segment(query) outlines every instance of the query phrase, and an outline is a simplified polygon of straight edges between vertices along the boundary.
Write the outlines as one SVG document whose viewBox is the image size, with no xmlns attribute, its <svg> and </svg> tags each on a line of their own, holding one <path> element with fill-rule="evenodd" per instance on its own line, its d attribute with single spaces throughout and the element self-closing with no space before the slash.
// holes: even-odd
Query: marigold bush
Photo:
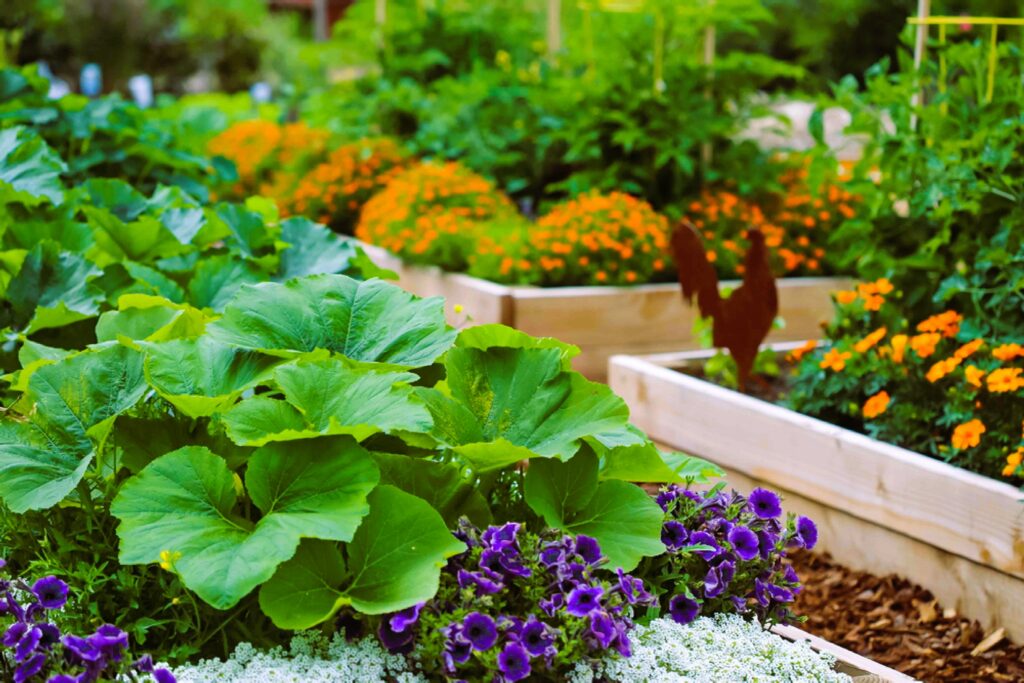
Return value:
<svg viewBox="0 0 1024 683">
<path fill-rule="evenodd" d="M 283 216 L 304 215 L 330 226 L 340 232 L 352 234 L 364 204 L 411 164 L 413 158 L 393 140 L 385 138 L 371 138 L 344 145 L 330 152 L 326 159 L 304 174 L 283 172 L 275 185 L 284 192 L 274 192 Z"/>
<path fill-rule="evenodd" d="M 913 324 L 904 318 L 896 301 L 902 294 L 885 278 L 836 293 L 837 319 L 828 330 L 829 343 L 817 348 L 808 346 L 791 354 L 798 361 L 793 390 L 788 399 L 794 409 L 863 431 L 875 437 L 991 476 L 1022 480 L 1024 449 L 1024 349 L 1014 340 L 986 337 L 976 333 L 977 326 L 954 310 L 943 311 Z"/>
<path fill-rule="evenodd" d="M 381 246 L 410 262 L 436 265 L 447 270 L 465 270 L 481 236 L 488 231 L 495 233 L 515 232 L 525 220 L 520 218 L 512 202 L 486 179 L 466 169 L 456 162 L 443 163 L 426 162 L 418 164 L 394 177 L 386 188 L 370 199 L 364 207 L 356 231 L 356 236 L 363 241 Z"/>
<path fill-rule="evenodd" d="M 211 154 L 225 157 L 235 164 L 239 177 L 237 182 L 228 193 L 238 198 L 258 193 L 270 194 L 279 187 L 272 184 L 272 177 L 283 168 L 297 169 L 320 160 L 326 151 L 330 135 L 328 131 L 309 127 L 303 122 L 284 124 L 262 120 L 249 120 L 232 125 L 210 141 L 208 149 Z"/>
<path fill-rule="evenodd" d="M 815 192 L 810 188 L 807 168 L 797 167 L 784 174 L 780 181 L 785 189 L 780 195 L 766 197 L 763 202 L 741 197 L 727 188 L 705 189 L 700 198 L 688 204 L 686 216 L 702 233 L 710 245 L 707 256 L 723 275 L 742 275 L 742 261 L 749 244 L 745 238 L 747 229 L 757 228 L 764 234 L 773 259 L 776 273 L 780 275 L 819 275 L 830 270 L 825 244 L 831 231 L 843 221 L 856 216 L 856 198 L 837 184 L 827 183 Z"/>
<path fill-rule="evenodd" d="M 555 206 L 527 231 L 509 235 L 483 235 L 471 259 L 471 274 L 502 282 L 550 286 L 631 284 L 670 279 L 674 272 L 667 252 L 671 229 L 668 220 L 657 212 L 646 202 L 620 192 L 603 193 L 591 192 Z"/>
</svg>

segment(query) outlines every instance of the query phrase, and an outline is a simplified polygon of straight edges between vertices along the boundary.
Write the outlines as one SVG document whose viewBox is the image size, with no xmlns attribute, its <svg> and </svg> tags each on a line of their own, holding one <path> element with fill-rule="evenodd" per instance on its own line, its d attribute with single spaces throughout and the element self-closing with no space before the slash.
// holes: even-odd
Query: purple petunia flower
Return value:
<svg viewBox="0 0 1024 683">
<path fill-rule="evenodd" d="M 811 549 L 816 545 L 818 538 L 818 531 L 815 523 L 810 518 L 803 516 L 797 517 L 796 526 L 797 537 L 801 545 L 807 549 Z"/>
<path fill-rule="evenodd" d="M 703 545 L 710 546 L 712 550 L 701 550 L 695 551 L 695 554 L 708 561 L 712 560 L 722 552 L 720 547 L 712 535 L 703 531 L 698 531 L 690 534 L 689 541 L 689 545 Z"/>
<path fill-rule="evenodd" d="M 672 619 L 678 623 L 684 625 L 693 621 L 700 613 L 701 607 L 698 602 L 682 594 L 677 594 L 671 599 L 669 605 L 669 612 Z"/>
<path fill-rule="evenodd" d="M 30 658 L 15 670 L 13 679 L 15 683 L 23 683 L 37 674 L 42 668 L 45 663 L 46 659 L 45 655 L 39 653 Z"/>
<path fill-rule="evenodd" d="M 390 618 L 389 622 L 391 630 L 397 633 L 401 633 L 412 627 L 418 622 L 421 611 L 425 603 L 417 603 L 411 607 L 393 614 Z"/>
<path fill-rule="evenodd" d="M 141 657 L 133 664 L 133 668 L 142 673 L 152 673 L 154 669 L 154 664 L 151 655 L 146 654 Z"/>
<path fill-rule="evenodd" d="M 32 626 L 25 633 L 19 641 L 14 649 L 15 657 L 15 661 L 20 663 L 24 661 L 34 654 L 42 638 L 42 632 L 38 627 Z"/>
<path fill-rule="evenodd" d="M 757 531 L 759 547 L 759 551 L 761 558 L 767 560 L 770 556 L 772 551 L 778 542 L 778 536 L 771 532 L 765 530 Z"/>
<path fill-rule="evenodd" d="M 768 606 L 770 602 L 770 597 L 767 591 L 767 583 L 756 577 L 754 587 L 754 596 L 759 604 L 764 607 Z"/>
<path fill-rule="evenodd" d="M 661 535 L 661 542 L 671 551 L 677 550 L 685 545 L 689 534 L 685 526 L 680 522 L 673 520 L 669 520 L 663 524 Z"/>
<path fill-rule="evenodd" d="M 559 593 L 554 593 L 550 597 L 539 600 L 538 605 L 543 612 L 549 616 L 554 616 L 557 611 L 565 604 L 565 598 L 563 594 Z"/>
<path fill-rule="evenodd" d="M 767 591 L 770 597 L 777 602 L 792 602 L 794 598 L 794 595 L 792 591 L 786 588 L 772 584 L 767 584 Z"/>
<path fill-rule="evenodd" d="M 523 679 L 530 675 L 531 669 L 529 654 L 525 648 L 519 643 L 513 642 L 506 645 L 502 651 L 498 656 L 497 662 L 499 670 L 507 681 L 518 681 Z"/>
<path fill-rule="evenodd" d="M 554 635 L 549 627 L 543 622 L 531 617 L 522 630 L 519 640 L 531 656 L 539 656 L 547 654 L 554 654 Z"/>
<path fill-rule="evenodd" d="M 751 493 L 748 499 L 748 506 L 759 519 L 768 519 L 777 518 L 782 513 L 781 500 L 775 492 L 762 488 L 756 488 Z"/>
<path fill-rule="evenodd" d="M 517 539 L 517 535 L 521 525 L 518 523 L 511 522 L 498 526 L 492 526 L 483 532 L 482 540 L 485 545 L 500 551 L 508 547 L 515 547 Z"/>
<path fill-rule="evenodd" d="M 156 683 L 177 683 L 176 677 L 168 669 L 162 668 L 158 668 L 153 671 L 153 677 Z"/>
<path fill-rule="evenodd" d="M 618 621 L 615 623 L 616 633 L 616 637 L 613 644 L 618 653 L 622 656 L 627 658 L 632 656 L 631 645 L 628 635 L 628 631 L 632 624 L 624 621 Z"/>
<path fill-rule="evenodd" d="M 454 661 L 459 664 L 467 662 L 471 656 L 472 650 L 472 644 L 460 634 L 455 634 L 446 644 L 446 651 L 450 653 Z"/>
<path fill-rule="evenodd" d="M 466 616 L 463 621 L 462 635 L 469 641 L 473 648 L 479 651 L 485 651 L 494 645 L 498 636 L 497 628 L 492 618 L 479 612 L 472 612 Z"/>
<path fill-rule="evenodd" d="M 723 580 L 718 567 L 713 567 L 708 570 L 704 580 L 704 597 L 710 599 L 718 597 L 724 592 L 727 586 L 727 582 Z"/>
<path fill-rule="evenodd" d="M 747 600 L 738 596 L 731 596 L 730 599 L 736 611 L 741 614 L 748 612 L 749 607 L 747 603 Z"/>
<path fill-rule="evenodd" d="M 551 544 L 546 546 L 540 551 L 539 556 L 540 563 L 546 567 L 551 567 L 556 565 L 564 560 L 564 550 L 559 544 Z"/>
<path fill-rule="evenodd" d="M 585 616 L 594 610 L 600 608 L 600 600 L 603 595 L 603 589 L 598 586 L 591 587 L 579 586 L 569 594 L 566 607 L 566 611 L 573 616 L 581 617 Z"/>
<path fill-rule="evenodd" d="M 69 675 L 65 674 L 59 674 L 49 678 L 46 683 L 79 683 L 78 679 Z"/>
<path fill-rule="evenodd" d="M 656 501 L 663 510 L 667 512 L 669 505 L 679 497 L 679 488 L 673 485 L 657 494 Z"/>
<path fill-rule="evenodd" d="M 736 553 L 742 560 L 747 561 L 751 560 L 758 556 L 759 552 L 759 540 L 756 534 L 748 528 L 744 526 L 736 526 L 728 533 L 728 541 L 733 547 Z"/>
<path fill-rule="evenodd" d="M 103 653 L 103 655 L 119 662 L 123 654 L 123 650 L 127 647 L 128 641 L 128 635 L 120 629 L 110 624 L 104 624 L 98 628 L 94 634 L 88 638 L 89 642 Z"/>
<path fill-rule="evenodd" d="M 11 609 L 7 600 L 5 597 L 0 596 L 0 617 L 4 617 L 11 613 Z"/>
<path fill-rule="evenodd" d="M 602 558 L 600 547 L 596 539 L 585 535 L 579 535 L 576 539 L 576 553 L 589 565 L 596 565 Z"/>
<path fill-rule="evenodd" d="M 69 587 L 65 582 L 51 575 L 40 579 L 35 582 L 32 587 L 32 591 L 42 607 L 49 610 L 59 609 L 66 604 Z"/>
<path fill-rule="evenodd" d="M 460 588 L 467 588 L 474 585 L 482 594 L 492 594 L 500 592 L 504 587 L 502 583 L 491 579 L 478 572 L 470 572 L 460 568 L 457 574 L 457 580 Z"/>
<path fill-rule="evenodd" d="M 10 647 L 14 647 L 22 638 L 29 629 L 29 624 L 19 621 L 9 627 L 5 633 L 2 640 L 3 645 Z"/>
<path fill-rule="evenodd" d="M 601 610 L 595 610 L 590 614 L 589 619 L 588 632 L 598 643 L 603 650 L 610 646 L 616 635 L 615 622 L 607 613 Z"/>
<path fill-rule="evenodd" d="M 391 628 L 389 620 L 385 619 L 381 623 L 378 629 L 378 637 L 383 646 L 390 652 L 395 653 L 404 653 L 412 650 L 414 635 L 411 629 L 401 632 L 397 632 Z"/>
<path fill-rule="evenodd" d="M 654 598 L 646 589 L 642 579 L 626 574 L 621 568 L 617 568 L 617 573 L 619 585 L 619 589 L 628 603 L 632 605 L 639 604 L 643 605 L 652 604 Z"/>
<path fill-rule="evenodd" d="M 60 642 L 61 634 L 59 630 L 54 624 L 47 623 L 37 624 L 37 626 L 42 634 L 40 646 L 48 650 L 53 645 Z"/>
</svg>

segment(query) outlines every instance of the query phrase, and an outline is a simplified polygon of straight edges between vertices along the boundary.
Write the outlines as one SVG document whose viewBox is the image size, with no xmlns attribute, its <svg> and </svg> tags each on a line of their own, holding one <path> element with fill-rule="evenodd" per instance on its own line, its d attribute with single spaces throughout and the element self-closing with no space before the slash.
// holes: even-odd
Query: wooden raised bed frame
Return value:
<svg viewBox="0 0 1024 683">
<path fill-rule="evenodd" d="M 502 285 L 463 274 L 445 272 L 436 267 L 407 265 L 394 255 L 378 247 L 363 244 L 363 248 L 377 264 L 399 274 L 398 284 L 418 296 L 444 296 L 449 320 L 453 325 L 503 323 L 535 336 L 556 338 L 579 346 L 583 352 L 574 360 L 574 368 L 594 380 L 605 380 L 609 358 L 616 354 L 647 354 L 701 347 L 691 332 L 696 315 L 689 306 L 684 305 L 678 284 L 662 284 L 621 287 L 571 287 L 547 288 Z M 779 280 L 780 314 L 785 321 L 785 328 L 773 331 L 769 339 L 775 341 L 799 341 L 820 337 L 821 323 L 832 316 L 831 292 L 848 286 L 848 281 L 840 278 L 790 278 Z M 455 305 L 462 306 L 463 313 L 454 313 Z M 726 281 L 722 286 L 737 285 Z"/>
<path fill-rule="evenodd" d="M 698 379 L 676 369 L 697 366 L 711 354 L 705 351 L 641 357 L 617 356 L 610 360 L 609 383 L 630 407 L 633 422 L 661 445 L 710 459 L 727 470 L 730 484 L 745 490 L 761 485 L 780 491 L 789 510 L 813 517 L 821 529 L 819 547 L 844 565 L 878 574 L 896 573 L 930 590 L 942 604 L 979 621 L 987 628 L 1004 627 L 1009 636 L 1020 643 L 1024 636 L 1024 494 L 1012 486 Z M 779 352 L 796 345 L 774 345 Z"/>
<path fill-rule="evenodd" d="M 830 654 L 835 657 L 834 670 L 852 677 L 854 683 L 910 683 L 916 679 L 894 670 L 804 631 L 794 626 L 776 625 L 771 630 L 777 635 L 792 642 L 806 641 L 813 650 Z"/>
</svg>

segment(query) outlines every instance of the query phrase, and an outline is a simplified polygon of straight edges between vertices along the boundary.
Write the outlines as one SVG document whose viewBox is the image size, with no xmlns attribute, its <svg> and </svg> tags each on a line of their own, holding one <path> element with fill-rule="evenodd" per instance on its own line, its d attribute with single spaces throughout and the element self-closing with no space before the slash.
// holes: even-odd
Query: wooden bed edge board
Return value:
<svg viewBox="0 0 1024 683">
<path fill-rule="evenodd" d="M 867 674 L 872 674 L 892 683 L 907 683 L 916 681 L 916 679 L 873 661 L 821 638 L 808 633 L 795 626 L 787 625 L 777 625 L 772 627 L 771 631 L 781 637 L 794 642 L 800 641 L 807 642 L 813 650 L 830 654 L 834 656 L 836 660 L 861 671 Z"/>
<path fill-rule="evenodd" d="M 512 291 L 520 288 L 489 281 L 462 273 L 445 271 L 437 266 L 406 263 L 397 255 L 380 247 L 355 240 L 358 246 L 364 250 L 370 258 L 383 267 L 411 272 L 416 272 L 440 279 L 449 281 L 460 286 L 474 289 L 481 292 L 498 296 L 510 296 Z"/>
<path fill-rule="evenodd" d="M 607 285 L 548 287 L 514 286 L 510 287 L 513 297 L 520 300 L 553 299 L 603 298 L 631 295 L 639 293 L 660 294 L 668 293 L 681 296 L 679 284 L 675 283 L 656 283 L 652 284 L 625 285 L 619 286 Z M 816 288 L 832 290 L 841 289 L 851 283 L 850 279 L 842 276 L 832 277 L 813 277 L 781 278 L 775 281 L 780 289 L 812 289 Z M 741 284 L 741 280 L 727 280 L 720 283 L 721 288 L 734 288 Z"/>
<path fill-rule="evenodd" d="M 620 371 L 635 374 L 657 381 L 684 387 L 707 395 L 711 398 L 740 405 L 746 408 L 768 414 L 772 418 L 795 427 L 810 429 L 830 435 L 834 439 L 876 450 L 906 466 L 921 470 L 928 470 L 959 480 L 964 484 L 980 490 L 978 495 L 998 495 L 1020 501 L 1022 494 L 1016 487 L 960 468 L 916 452 L 883 442 L 824 421 L 711 383 L 679 372 L 660 362 L 666 354 L 655 355 L 656 361 L 649 361 L 648 357 L 620 355 L 610 357 L 608 371 L 609 384 L 615 392 L 615 377 Z"/>
</svg>

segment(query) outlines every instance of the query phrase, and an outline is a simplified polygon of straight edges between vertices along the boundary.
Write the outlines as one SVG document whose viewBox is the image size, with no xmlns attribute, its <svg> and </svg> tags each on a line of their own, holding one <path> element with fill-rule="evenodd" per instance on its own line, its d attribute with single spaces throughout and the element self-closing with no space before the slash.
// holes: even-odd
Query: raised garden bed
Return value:
<svg viewBox="0 0 1024 683">
<path fill-rule="evenodd" d="M 929 589 L 940 602 L 981 622 L 985 628 L 1000 626 L 1015 640 L 1024 639 L 1024 558 L 1024 505 L 1021 492 L 1012 486 L 974 474 L 936 460 L 721 387 L 681 371 L 698 368 L 711 352 L 695 351 L 643 357 L 615 356 L 609 366 L 609 384 L 629 403 L 633 422 L 663 445 L 704 457 L 725 468 L 732 486 L 770 485 L 784 493 L 788 509 L 812 516 L 824 527 L 820 549 L 829 552 L 843 565 L 880 574 L 895 573 Z M 793 345 L 775 345 L 780 352 Z"/>
<path fill-rule="evenodd" d="M 835 670 L 851 677 L 855 683 L 880 683 L 885 682 L 900 683 L 916 680 L 893 669 L 873 661 L 821 638 L 808 633 L 794 626 L 778 625 L 771 630 L 778 635 L 793 642 L 807 642 L 813 650 L 830 654 L 835 657 Z"/>
<path fill-rule="evenodd" d="M 619 287 L 570 287 L 548 288 L 503 285 L 434 267 L 407 265 L 394 255 L 378 247 L 363 244 L 364 249 L 378 265 L 396 271 L 401 287 L 420 296 L 442 296 L 446 298 L 446 312 L 452 325 L 464 324 L 469 317 L 471 324 L 503 323 L 535 336 L 554 337 L 581 347 L 582 353 L 574 359 L 574 368 L 592 379 L 606 379 L 609 358 L 616 354 L 647 354 L 698 347 L 700 342 L 691 334 L 696 313 L 683 303 L 678 284 L 673 283 Z M 768 339 L 775 341 L 796 341 L 819 336 L 821 322 L 829 318 L 832 312 L 830 293 L 849 285 L 843 278 L 808 278 L 785 279 L 778 281 L 781 314 L 786 326 L 772 332 Z M 738 282 L 724 282 L 723 287 L 735 286 Z"/>
</svg>

